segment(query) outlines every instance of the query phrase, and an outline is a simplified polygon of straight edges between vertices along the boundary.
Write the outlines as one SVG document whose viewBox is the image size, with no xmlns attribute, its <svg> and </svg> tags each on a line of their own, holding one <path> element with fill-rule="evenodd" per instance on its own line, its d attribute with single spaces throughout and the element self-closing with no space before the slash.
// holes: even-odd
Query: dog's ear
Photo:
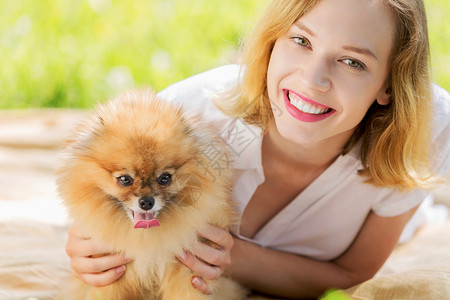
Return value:
<svg viewBox="0 0 450 300">
<path fill-rule="evenodd" d="M 191 123 L 189 119 L 189 117 L 184 114 L 180 115 L 180 125 L 184 133 L 188 136 L 189 136 L 194 133 L 194 128 Z"/>
<path fill-rule="evenodd" d="M 73 130 L 71 136 L 64 140 L 63 145 L 64 149 L 65 148 L 72 146 L 77 143 L 79 143 L 83 136 L 87 136 L 86 135 L 88 131 L 88 121 L 86 120 L 82 123 L 77 124 L 75 128 Z"/>
<path fill-rule="evenodd" d="M 97 114 L 97 122 L 103 126 L 105 125 L 105 121 L 104 120 L 101 116 Z"/>
<path fill-rule="evenodd" d="M 194 139 L 199 145 L 203 145 L 208 143 L 212 138 L 209 130 L 206 130 L 208 125 L 202 120 L 201 116 L 196 113 L 188 111 L 182 111 L 180 107 L 180 124 L 182 127 L 185 134 L 190 137 Z"/>
<path fill-rule="evenodd" d="M 91 144 L 92 139 L 96 136 L 104 129 L 105 123 L 102 117 L 98 113 L 94 113 L 87 117 L 83 122 L 79 124 L 74 128 L 72 136 L 71 136 L 64 141 L 63 146 L 65 148 L 72 148 L 71 152 L 77 149 L 82 151 L 87 149 Z"/>
</svg>

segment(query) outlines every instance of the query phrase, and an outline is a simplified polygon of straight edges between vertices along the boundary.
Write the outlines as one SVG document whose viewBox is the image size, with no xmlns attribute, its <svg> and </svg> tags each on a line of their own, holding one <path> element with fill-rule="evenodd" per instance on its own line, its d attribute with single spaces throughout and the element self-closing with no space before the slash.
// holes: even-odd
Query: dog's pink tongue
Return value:
<svg viewBox="0 0 450 300">
<path fill-rule="evenodd" d="M 142 228 L 147 229 L 156 226 L 160 226 L 159 220 L 153 219 L 149 221 L 143 220 L 136 222 L 134 226 L 134 229 L 138 228 Z"/>
<path fill-rule="evenodd" d="M 133 229 L 140 228 L 147 229 L 156 226 L 160 226 L 160 222 L 158 220 L 154 219 L 153 213 L 139 213 L 135 212 L 134 215 L 134 219 L 135 223 Z"/>
</svg>

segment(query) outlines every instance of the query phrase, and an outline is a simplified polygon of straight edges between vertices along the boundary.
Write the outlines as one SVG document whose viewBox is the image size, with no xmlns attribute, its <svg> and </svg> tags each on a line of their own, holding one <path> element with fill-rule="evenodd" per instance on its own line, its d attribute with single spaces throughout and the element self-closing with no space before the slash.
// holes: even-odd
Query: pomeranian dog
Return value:
<svg viewBox="0 0 450 300">
<path fill-rule="evenodd" d="M 176 258 L 185 250 L 190 252 L 200 241 L 197 234 L 210 224 L 227 229 L 234 220 L 234 210 L 229 197 L 232 174 L 227 152 L 217 133 L 197 116 L 184 112 L 181 107 L 156 98 L 151 89 L 126 93 L 103 105 L 98 106 L 94 115 L 76 131 L 72 140 L 68 141 L 58 173 L 58 189 L 73 221 L 92 234 L 92 238 L 110 244 L 116 253 L 124 253 L 135 260 L 127 265 L 127 270 L 121 278 L 112 284 L 104 287 L 91 287 L 74 277 L 71 283 L 64 289 L 61 299 L 156 299 L 160 300 L 221 299 L 231 300 L 245 298 L 245 290 L 230 279 L 223 277 L 207 283 L 215 289 L 212 295 L 205 295 L 191 286 L 191 279 L 194 274 Z"/>
</svg>

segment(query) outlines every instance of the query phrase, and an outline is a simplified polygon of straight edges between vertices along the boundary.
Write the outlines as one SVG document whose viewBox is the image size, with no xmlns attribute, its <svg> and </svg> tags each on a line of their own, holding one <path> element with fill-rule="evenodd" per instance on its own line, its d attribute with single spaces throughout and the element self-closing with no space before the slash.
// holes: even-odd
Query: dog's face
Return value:
<svg viewBox="0 0 450 300">
<path fill-rule="evenodd" d="M 135 228 L 147 228 L 160 225 L 161 215 L 170 214 L 171 208 L 192 205 L 195 200 L 194 194 L 196 190 L 201 189 L 200 182 L 196 174 L 200 174 L 199 161 L 201 154 L 198 141 L 179 111 L 168 105 L 141 103 L 144 107 L 123 103 L 116 103 L 115 109 L 108 105 L 100 111 L 96 122 L 94 131 L 82 133 L 83 141 L 77 146 L 83 154 L 81 160 L 88 161 L 89 166 L 80 170 L 89 169 L 85 176 L 89 176 L 93 186 L 103 192 L 112 205 L 127 214 Z"/>
<path fill-rule="evenodd" d="M 135 228 L 148 228 L 154 226 L 159 226 L 158 215 L 165 210 L 170 210 L 171 206 L 175 205 L 179 206 L 191 204 L 193 198 L 183 197 L 182 192 L 188 183 L 192 186 L 192 179 L 186 171 L 193 162 L 194 157 L 178 157 L 175 155 L 166 155 L 164 151 L 164 144 L 157 144 L 152 150 L 141 147 L 135 143 L 132 143 L 127 146 L 128 150 L 121 152 L 122 149 L 117 149 L 111 148 L 112 151 L 117 150 L 114 155 L 131 158 L 127 159 L 114 161 L 104 166 L 110 175 L 110 179 L 109 184 L 102 186 L 103 190 L 111 197 L 111 200 L 123 205 L 127 214 L 133 222 Z"/>
<path fill-rule="evenodd" d="M 149 149 L 145 145 L 155 141 L 150 139 L 146 142 L 144 138 L 141 142 L 130 139 L 125 146 L 123 143 L 118 149 L 114 146 L 110 148 L 114 155 L 118 160 L 107 163 L 103 166 L 108 172 L 110 176 L 109 184 L 102 186 L 103 190 L 110 196 L 111 200 L 116 202 L 124 207 L 126 212 L 134 224 L 134 228 L 148 228 L 154 226 L 159 226 L 158 215 L 164 210 L 169 210 L 171 206 L 176 205 L 180 206 L 190 204 L 189 199 L 180 195 L 181 192 L 189 179 L 183 167 L 188 164 L 192 164 L 193 157 L 185 157 L 174 155 L 174 153 L 166 155 L 164 151 L 164 143 L 161 141 Z M 119 156 L 125 158 L 120 160 Z"/>
</svg>

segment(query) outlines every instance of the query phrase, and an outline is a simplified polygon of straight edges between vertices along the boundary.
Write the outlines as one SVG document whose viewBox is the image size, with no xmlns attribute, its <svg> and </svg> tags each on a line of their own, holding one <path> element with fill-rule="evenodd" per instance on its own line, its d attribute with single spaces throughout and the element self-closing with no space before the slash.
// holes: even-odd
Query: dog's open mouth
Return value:
<svg viewBox="0 0 450 300">
<path fill-rule="evenodd" d="M 139 228 L 147 229 L 152 227 L 159 226 L 160 226 L 160 222 L 156 219 L 153 212 L 144 212 L 144 213 L 132 211 L 134 222 L 134 229 Z"/>
</svg>

